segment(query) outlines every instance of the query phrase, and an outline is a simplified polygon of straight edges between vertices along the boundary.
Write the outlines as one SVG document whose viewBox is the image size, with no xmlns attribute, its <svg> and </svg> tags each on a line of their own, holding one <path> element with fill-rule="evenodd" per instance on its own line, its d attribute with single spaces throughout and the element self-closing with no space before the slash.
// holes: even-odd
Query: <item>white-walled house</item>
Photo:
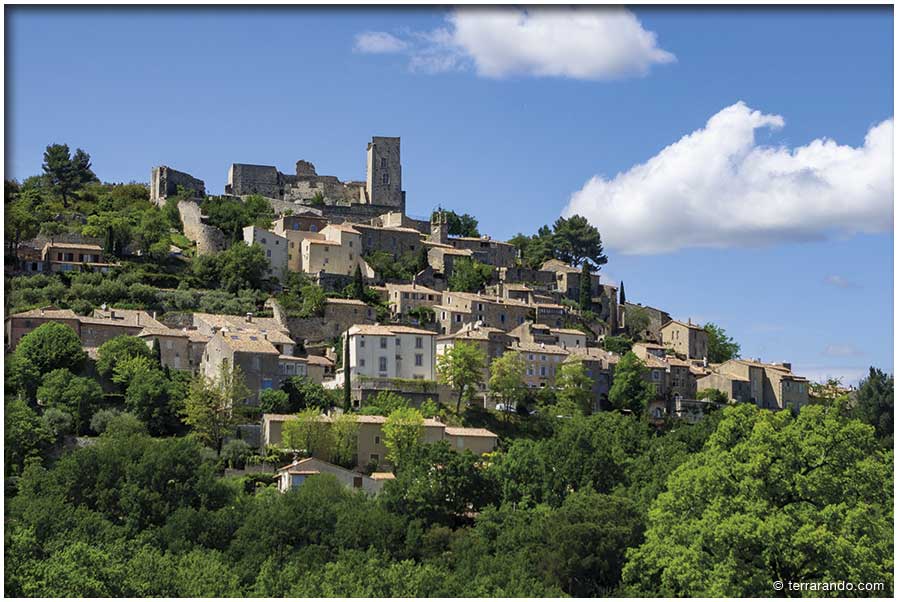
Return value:
<svg viewBox="0 0 898 602">
<path fill-rule="evenodd" d="M 258 244 L 262 249 L 270 264 L 266 277 L 283 279 L 288 266 L 288 241 L 285 237 L 255 226 L 248 226 L 243 228 L 244 241 L 247 245 Z"/>
<path fill-rule="evenodd" d="M 363 376 L 374 378 L 395 378 L 435 380 L 435 332 L 401 325 L 354 325 L 346 333 L 349 339 L 349 366 L 352 377 Z"/>
</svg>

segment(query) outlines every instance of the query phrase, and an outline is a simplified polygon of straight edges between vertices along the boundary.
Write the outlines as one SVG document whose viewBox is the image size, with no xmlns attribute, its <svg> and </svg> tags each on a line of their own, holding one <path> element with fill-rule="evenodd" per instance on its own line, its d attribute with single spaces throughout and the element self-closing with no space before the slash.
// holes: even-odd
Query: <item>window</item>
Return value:
<svg viewBox="0 0 898 602">
<path fill-rule="evenodd" d="M 266 252 L 268 258 L 270 258 L 272 254 L 270 249 L 269 248 Z"/>
<path fill-rule="evenodd" d="M 387 358 L 385 357 L 380 357 L 379 360 L 379 371 L 382 372 L 387 372 L 388 368 L 387 367 Z"/>
<path fill-rule="evenodd" d="M 365 340 L 363 336 L 360 338 L 359 346 L 362 348 L 366 347 L 365 346 Z"/>
<path fill-rule="evenodd" d="M 504 324 L 506 320 L 506 317 L 504 313 L 503 313 L 501 314 L 500 315 L 500 323 Z"/>
<path fill-rule="evenodd" d="M 349 247 L 352 248 L 353 246 L 353 241 L 350 240 L 349 243 Z"/>
<path fill-rule="evenodd" d="M 415 348 L 418 349 L 423 349 L 423 337 L 417 335 L 415 343 Z"/>
<path fill-rule="evenodd" d="M 541 366 L 540 369 L 540 375 L 541 377 L 545 377 L 546 375 L 546 368 L 545 366 Z"/>
<path fill-rule="evenodd" d="M 528 367 L 527 370 L 527 375 L 529 376 L 533 376 L 533 369 L 532 367 Z"/>
<path fill-rule="evenodd" d="M 442 311 L 444 312 L 441 312 L 441 320 L 445 320 L 446 318 L 446 312 Z"/>
<path fill-rule="evenodd" d="M 365 358 L 359 358 L 359 366 L 361 367 L 365 367 Z"/>
<path fill-rule="evenodd" d="M 371 463 L 378 464 L 379 464 L 379 455 L 377 454 L 370 454 L 370 459 Z"/>
<path fill-rule="evenodd" d="M 389 174 L 388 173 L 384 173 L 382 176 L 382 182 L 384 185 L 388 185 L 390 182 Z"/>
<path fill-rule="evenodd" d="M 266 244 L 267 242 L 266 238 L 262 237 L 264 238 L 261 238 L 261 242 L 262 244 Z"/>
<path fill-rule="evenodd" d="M 395 342 L 395 343 L 397 347 L 401 345 L 401 341 L 400 337 L 396 337 Z"/>
<path fill-rule="evenodd" d="M 415 367 L 419 367 L 423 366 L 423 354 L 415 354 Z"/>
<path fill-rule="evenodd" d="M 327 246 L 325 246 L 324 249 L 325 252 L 329 252 L 329 247 Z"/>
<path fill-rule="evenodd" d="M 354 476 L 353 479 L 353 487 L 356 488 L 362 488 L 363 480 L 361 476 Z"/>
<path fill-rule="evenodd" d="M 381 442 L 380 436 L 375 436 L 374 439 L 374 443 L 375 445 L 379 445 Z"/>
<path fill-rule="evenodd" d="M 661 380 L 660 379 L 660 370 L 655 369 L 657 370 L 652 370 L 652 380 L 657 381 Z"/>
<path fill-rule="evenodd" d="M 262 382 L 262 387 L 261 387 L 263 390 L 270 389 L 273 387 L 272 379 L 263 379 Z"/>
<path fill-rule="evenodd" d="M 382 168 L 386 168 L 387 166 L 387 159 L 383 157 L 380 160 L 380 167 Z"/>
<path fill-rule="evenodd" d="M 380 337 L 380 348 L 383 349 L 387 349 L 388 345 L 388 342 L 386 337 Z"/>
</svg>

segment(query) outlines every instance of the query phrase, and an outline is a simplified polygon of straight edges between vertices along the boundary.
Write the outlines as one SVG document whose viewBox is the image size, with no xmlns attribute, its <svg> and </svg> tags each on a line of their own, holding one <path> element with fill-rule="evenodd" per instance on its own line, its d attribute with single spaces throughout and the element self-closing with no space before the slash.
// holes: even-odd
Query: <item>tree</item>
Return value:
<svg viewBox="0 0 898 602">
<path fill-rule="evenodd" d="M 452 236 L 469 237 L 479 237 L 478 224 L 478 220 L 472 216 L 466 213 L 460 215 L 453 211 L 449 210 L 439 210 L 433 212 L 431 219 L 436 218 L 438 211 L 442 211 L 443 215 L 447 222 L 448 226 L 448 234 Z"/>
<path fill-rule="evenodd" d="M 620 410 L 627 409 L 638 415 L 644 411 L 647 404 L 654 396 L 654 387 L 645 381 L 646 368 L 644 363 L 631 351 L 625 354 L 615 367 L 612 387 L 609 392 L 609 400 L 613 409 Z"/>
<path fill-rule="evenodd" d="M 489 389 L 490 393 L 500 398 L 504 402 L 506 415 L 523 400 L 527 393 L 527 388 L 524 381 L 526 366 L 523 358 L 519 352 L 510 349 L 491 363 L 490 368 Z"/>
<path fill-rule="evenodd" d="M 91 418 L 102 400 L 103 394 L 101 387 L 95 380 L 84 377 L 77 377 L 65 368 L 59 368 L 45 375 L 37 393 L 38 400 L 45 406 L 57 407 L 71 414 L 74 419 L 74 429 L 76 433 L 85 434 L 89 427 Z"/>
<path fill-rule="evenodd" d="M 359 300 L 365 300 L 365 287 L 364 280 L 361 269 L 361 266 L 357 264 L 354 274 L 351 292 L 351 298 Z"/>
<path fill-rule="evenodd" d="M 587 261 L 583 261 L 581 268 L 580 280 L 579 301 L 580 309 L 583 311 L 591 311 L 592 307 L 591 269 L 591 264 Z"/>
<path fill-rule="evenodd" d="M 707 388 L 701 390 L 696 393 L 696 398 L 700 400 L 706 400 L 716 404 L 726 405 L 729 401 L 729 397 L 723 392 L 715 388 Z"/>
<path fill-rule="evenodd" d="M 288 420 L 282 426 L 282 446 L 288 450 L 299 451 L 310 457 L 314 456 L 325 459 L 329 458 L 333 448 L 333 434 L 328 423 L 322 419 L 319 411 L 315 408 L 308 408 L 299 412 L 296 417 Z"/>
<path fill-rule="evenodd" d="M 5 231 L 9 249 L 14 265 L 18 265 L 18 259 L 17 252 L 21 242 L 34 237 L 39 233 L 40 223 L 30 203 L 23 199 L 6 204 L 5 209 Z"/>
<path fill-rule="evenodd" d="M 32 400 L 41 376 L 56 369 L 66 369 L 74 373 L 79 373 L 87 356 L 81 346 L 81 342 L 76 332 L 69 326 L 56 322 L 46 322 L 24 336 L 17 345 L 10 364 L 10 382 L 15 388 L 24 392 Z"/>
<path fill-rule="evenodd" d="M 69 147 L 65 144 L 53 144 L 46 147 L 42 166 L 46 180 L 52 190 L 61 196 L 64 208 L 68 207 L 69 196 L 85 183 L 98 180 L 91 170 L 90 156 L 81 149 L 77 149 L 74 156 L 70 155 Z"/>
<path fill-rule="evenodd" d="M 818 405 L 804 407 L 795 419 L 790 413 L 761 410 L 749 403 L 723 409 L 722 419 L 702 450 L 692 455 L 668 478 L 667 487 L 652 504 L 643 545 L 628 552 L 623 575 L 627 595 L 671 597 L 758 597 L 783 595 L 773 589 L 773 583 L 825 582 L 885 582 L 887 591 L 876 593 L 888 597 L 892 594 L 893 524 L 892 520 L 893 492 L 892 452 L 878 446 L 873 429 Z"/>
<path fill-rule="evenodd" d="M 624 286 L 624 282 L 622 279 L 620 284 L 619 301 L 619 305 L 623 306 L 626 302 L 626 299 Z"/>
<path fill-rule="evenodd" d="M 142 253 L 147 254 L 160 255 L 157 250 L 161 247 L 164 251 L 160 256 L 164 257 L 168 253 L 170 242 L 170 227 L 166 218 L 158 208 L 153 207 L 143 212 L 137 226 L 134 230 L 134 239 Z"/>
<path fill-rule="evenodd" d="M 286 391 L 278 389 L 264 389 L 259 394 L 259 408 L 262 413 L 268 413 L 283 414 L 292 411 L 289 394 Z"/>
<path fill-rule="evenodd" d="M 321 384 L 311 381 L 307 377 L 295 376 L 286 380 L 282 387 L 289 397 L 289 411 L 284 413 L 294 412 L 306 408 L 314 408 L 319 411 L 327 409 L 335 405 L 334 393 L 323 388 Z"/>
<path fill-rule="evenodd" d="M 118 364 L 113 380 L 124 384 L 125 407 L 147 425 L 150 433 L 159 436 L 171 434 L 178 426 L 177 410 L 173 407 L 174 403 L 172 382 L 167 378 L 164 371 L 155 366 L 143 357 L 135 357 Z"/>
<path fill-rule="evenodd" d="M 326 305 L 326 296 L 323 289 L 319 286 L 315 284 L 309 284 L 301 288 L 302 305 L 301 306 L 301 317 L 323 317 Z"/>
<path fill-rule="evenodd" d="M 574 215 L 569 218 L 558 218 L 553 227 L 553 236 L 555 247 L 555 257 L 572 265 L 577 265 L 588 259 L 598 269 L 608 261 L 604 253 L 600 234 L 597 228 L 591 225 L 585 217 L 578 215 Z"/>
<path fill-rule="evenodd" d="M 593 379 L 588 376 L 582 361 L 564 362 L 560 367 L 556 379 L 557 398 L 560 406 L 564 407 L 564 413 L 580 413 L 587 416 L 592 413 L 595 401 L 592 389 L 594 384 Z"/>
<path fill-rule="evenodd" d="M 632 340 L 639 341 L 644 339 L 647 330 L 650 324 L 651 320 L 647 310 L 642 307 L 631 305 L 625 306 L 625 330 L 627 334 Z"/>
<path fill-rule="evenodd" d="M 331 460 L 336 464 L 350 468 L 354 467 L 356 462 L 359 424 L 356 418 L 353 414 L 344 413 L 333 418 L 330 426 L 332 443 Z"/>
<path fill-rule="evenodd" d="M 4 413 L 5 437 L 5 476 L 10 477 L 20 474 L 26 462 L 31 459 L 40 459 L 43 455 L 52 445 L 54 441 L 53 433 L 47 428 L 33 409 L 20 397 L 15 397 L 7 400 Z"/>
<path fill-rule="evenodd" d="M 395 466 L 400 466 L 411 450 L 423 441 L 424 429 L 424 418 L 416 408 L 398 408 L 391 412 L 383 426 L 384 444 L 387 450 L 386 459 Z"/>
<path fill-rule="evenodd" d="M 446 350 L 443 355 L 438 356 L 437 363 L 438 379 L 440 383 L 445 384 L 456 390 L 458 394 L 456 406 L 456 414 L 460 413 L 461 402 L 467 398 L 473 388 L 482 383 L 483 369 L 487 360 L 486 353 L 476 345 L 457 342 Z"/>
<path fill-rule="evenodd" d="M 884 441 L 890 449 L 893 438 L 894 428 L 894 381 L 892 376 L 874 367 L 870 367 L 868 376 L 860 382 L 856 396 L 856 401 L 850 416 L 874 427 L 877 437 Z"/>
<path fill-rule="evenodd" d="M 725 330 L 718 326 L 709 322 L 703 328 L 708 336 L 708 361 L 714 363 L 721 363 L 739 357 L 740 349 L 740 345 L 734 341 L 731 337 L 727 336 Z"/>
<path fill-rule="evenodd" d="M 622 355 L 624 355 L 632 349 L 632 342 L 628 337 L 606 335 L 604 338 L 602 343 L 605 350 Z"/>
<path fill-rule="evenodd" d="M 143 357 L 149 360 L 153 360 L 153 353 L 144 340 L 134 336 L 126 335 L 121 335 L 104 342 L 97 350 L 97 361 L 96 365 L 97 371 L 104 378 L 111 378 L 118 362 L 135 357 Z"/>
<path fill-rule="evenodd" d="M 227 363 L 222 363 L 217 378 L 213 380 L 198 375 L 190 384 L 182 412 L 184 423 L 191 427 L 198 440 L 214 449 L 219 456 L 224 438 L 230 434 L 234 426 L 239 423 L 240 415 L 236 410 L 251 394 L 244 382 L 242 372 L 238 366 L 229 367 Z"/>
<path fill-rule="evenodd" d="M 476 260 L 469 258 L 463 257 L 454 261 L 451 274 L 448 280 L 449 290 L 460 292 L 480 292 L 489 281 L 493 272 L 493 268 Z"/>
<path fill-rule="evenodd" d="M 229 292 L 234 293 L 244 289 L 262 289 L 262 280 L 269 267 L 269 263 L 260 245 L 256 244 L 248 245 L 237 242 L 225 251 L 216 255 L 218 267 L 218 279 L 223 289 Z"/>
</svg>

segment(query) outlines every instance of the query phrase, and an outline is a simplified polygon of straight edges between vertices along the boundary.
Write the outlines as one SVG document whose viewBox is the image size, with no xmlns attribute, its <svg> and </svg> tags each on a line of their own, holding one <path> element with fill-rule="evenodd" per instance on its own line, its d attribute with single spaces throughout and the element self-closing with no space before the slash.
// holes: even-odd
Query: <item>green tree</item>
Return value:
<svg viewBox="0 0 898 602">
<path fill-rule="evenodd" d="M 554 257 L 572 265 L 578 265 L 582 262 L 589 260 L 598 269 L 608 261 L 604 253 L 600 234 L 597 228 L 591 225 L 585 217 L 578 215 L 574 215 L 569 218 L 559 217 L 553 225 L 553 241 L 555 249 Z"/>
<path fill-rule="evenodd" d="M 310 457 L 329 458 L 333 448 L 333 433 L 328 422 L 322 419 L 318 409 L 310 407 L 299 412 L 296 417 L 288 420 L 282 426 L 282 444 L 285 449 L 299 451 Z"/>
<path fill-rule="evenodd" d="M 822 406 L 806 406 L 795 419 L 789 412 L 772 413 L 745 403 L 722 410 L 723 418 L 703 448 L 678 467 L 667 481 L 667 489 L 652 504 L 644 544 L 628 553 L 623 578 L 629 595 L 676 597 L 753 597 L 782 595 L 773 589 L 774 582 L 884 582 L 887 590 L 876 595 L 892 595 L 893 548 L 893 489 L 892 452 L 878 447 L 872 427 L 842 417 Z"/>
<path fill-rule="evenodd" d="M 22 398 L 14 397 L 6 400 L 4 416 L 5 435 L 5 476 L 8 477 L 20 474 L 26 462 L 31 459 L 40 459 L 52 445 L 54 441 L 53 433 L 46 427 L 39 417 Z"/>
<path fill-rule="evenodd" d="M 356 265 L 356 268 L 354 274 L 351 291 L 351 298 L 361 300 L 365 300 L 365 285 L 360 265 Z"/>
<path fill-rule="evenodd" d="M 230 366 L 223 362 L 215 380 L 198 375 L 190 384 L 182 411 L 183 421 L 190 426 L 199 441 L 212 448 L 220 455 L 224 438 L 232 433 L 233 428 L 240 420 L 240 408 L 251 394 L 244 381 L 242 372 L 239 366 Z"/>
<path fill-rule="evenodd" d="M 628 409 L 634 413 L 639 414 L 645 410 L 647 404 L 654 396 L 654 389 L 645 379 L 646 369 L 645 365 L 633 352 L 628 352 L 621 359 L 615 368 L 612 387 L 609 392 L 609 400 L 613 409 L 620 410 Z"/>
<path fill-rule="evenodd" d="M 264 413 L 270 413 L 281 414 L 288 413 L 292 411 L 289 394 L 285 391 L 278 389 L 267 389 L 259 392 L 259 409 Z"/>
<path fill-rule="evenodd" d="M 603 348 L 608 351 L 622 355 L 624 355 L 632 349 L 632 342 L 628 337 L 606 335 L 603 340 Z"/>
<path fill-rule="evenodd" d="M 289 409 L 286 413 L 294 412 L 306 408 L 314 408 L 319 411 L 327 409 L 335 405 L 334 393 L 324 388 L 321 384 L 312 381 L 305 377 L 298 376 L 287 379 L 282 386 L 283 390 L 288 393 L 289 401 Z"/>
<path fill-rule="evenodd" d="M 262 280 L 269 267 L 269 263 L 261 247 L 257 244 L 249 245 L 238 243 L 233 245 L 225 251 L 215 256 L 218 262 L 218 273 L 219 281 L 223 289 L 229 292 L 234 293 L 244 289 L 262 289 Z"/>
<path fill-rule="evenodd" d="M 456 414 L 460 413 L 462 401 L 468 399 L 472 390 L 483 382 L 483 369 L 487 360 L 485 352 L 476 345 L 463 343 L 456 343 L 447 349 L 443 355 L 438 356 L 437 361 L 438 381 L 449 386 L 458 392 L 456 407 Z"/>
<path fill-rule="evenodd" d="M 56 369 L 66 369 L 74 373 L 80 373 L 86 357 L 77 334 L 71 327 L 57 322 L 46 322 L 24 336 L 19 342 L 12 356 L 9 368 L 11 385 L 17 390 L 22 391 L 32 400 L 40 381 L 41 376 Z"/>
<path fill-rule="evenodd" d="M 323 289 L 319 286 L 315 284 L 309 284 L 301 288 L 302 303 L 301 310 L 301 317 L 323 317 L 326 304 L 326 296 Z"/>
<path fill-rule="evenodd" d="M 458 214 L 454 211 L 441 209 L 433 212 L 431 220 L 435 219 L 438 212 L 441 211 L 448 224 L 448 234 L 452 236 L 469 237 L 479 237 L 478 224 L 478 220 L 474 217 L 468 214 Z"/>
<path fill-rule="evenodd" d="M 493 271 L 491 266 L 481 263 L 473 259 L 463 257 L 454 261 L 451 274 L 448 280 L 449 291 L 468 292 L 475 293 L 481 291 L 491 278 Z"/>
<path fill-rule="evenodd" d="M 45 375 L 37 392 L 37 396 L 41 403 L 50 407 L 58 407 L 72 415 L 75 421 L 74 428 L 76 433 L 85 434 L 89 427 L 91 418 L 102 400 L 103 394 L 102 390 L 96 381 L 89 378 L 76 376 L 66 369 L 60 368 Z"/>
<path fill-rule="evenodd" d="M 650 324 L 651 320 L 647 310 L 645 308 L 632 305 L 625 306 L 625 330 L 627 334 L 632 340 L 637 341 L 644 340 L 646 332 Z"/>
<path fill-rule="evenodd" d="M 738 358 L 740 353 L 740 345 L 727 335 L 724 329 L 710 322 L 703 327 L 708 336 L 708 361 L 714 363 L 721 363 L 733 359 Z"/>
<path fill-rule="evenodd" d="M 856 401 L 850 416 L 874 427 L 877 437 L 884 441 L 887 447 L 891 448 L 894 434 L 894 381 L 892 376 L 874 367 L 870 367 L 868 376 L 860 381 L 856 396 Z"/>
<path fill-rule="evenodd" d="M 490 364 L 490 376 L 488 386 L 491 394 L 500 398 L 505 406 L 505 414 L 511 411 L 526 397 L 527 389 L 524 379 L 526 369 L 526 365 L 523 358 L 519 352 L 510 349 Z"/>
<path fill-rule="evenodd" d="M 566 414 L 572 412 L 590 415 L 594 409 L 595 400 L 592 389 L 594 384 L 593 379 L 588 376 L 582 361 L 564 362 L 560 367 L 556 379 L 557 396 L 559 405 L 563 407 Z"/>
<path fill-rule="evenodd" d="M 587 261 L 583 261 L 581 268 L 579 296 L 579 303 L 581 311 L 591 311 L 592 307 L 591 273 L 591 264 Z"/>
<path fill-rule="evenodd" d="M 418 410 L 413 408 L 400 408 L 391 412 L 383 426 L 384 444 L 387 450 L 386 459 L 394 465 L 400 466 L 412 449 L 423 441 L 424 429 L 424 418 Z"/>
<path fill-rule="evenodd" d="M 67 144 L 53 144 L 46 147 L 42 166 L 47 183 L 54 192 L 60 195 L 64 207 L 67 208 L 70 196 L 85 183 L 97 180 L 96 175 L 91 171 L 90 156 L 81 149 L 77 149 L 73 157 Z"/>
<path fill-rule="evenodd" d="M 111 378 L 118 362 L 135 357 L 143 357 L 149 360 L 153 360 L 153 354 L 143 339 L 129 335 L 121 335 L 104 342 L 97 350 L 97 357 L 96 368 L 99 375 L 107 379 Z"/>
<path fill-rule="evenodd" d="M 330 425 L 332 440 L 331 460 L 336 464 L 350 468 L 354 467 L 356 462 L 359 425 L 355 415 L 344 413 L 333 418 Z"/>
<path fill-rule="evenodd" d="M 8 244 L 8 248 L 15 265 L 18 265 L 17 251 L 22 242 L 36 236 L 40 228 L 40 223 L 32 205 L 26 199 L 18 199 L 5 205 L 5 233 Z"/>
<path fill-rule="evenodd" d="M 696 394 L 696 398 L 700 400 L 706 400 L 718 404 L 727 404 L 729 400 L 728 396 L 721 390 L 714 388 L 707 388 L 698 391 Z"/>
</svg>

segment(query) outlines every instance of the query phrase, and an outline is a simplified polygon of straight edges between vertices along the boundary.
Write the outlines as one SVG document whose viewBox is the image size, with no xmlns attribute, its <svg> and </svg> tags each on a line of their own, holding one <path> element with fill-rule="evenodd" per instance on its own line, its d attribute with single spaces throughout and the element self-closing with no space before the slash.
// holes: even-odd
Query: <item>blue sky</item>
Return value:
<svg viewBox="0 0 898 602">
<path fill-rule="evenodd" d="M 222 192 L 230 162 L 272 164 L 289 173 L 298 158 L 310 159 L 321 173 L 362 180 L 365 144 L 372 135 L 402 136 L 404 185 L 410 214 L 424 216 L 438 204 L 478 216 L 482 232 L 504 240 L 519 231 L 529 233 L 568 210 L 584 213 L 603 231 L 610 260 L 603 271 L 611 281 L 625 280 L 628 299 L 663 308 L 676 317 L 716 321 L 742 344 L 743 355 L 793 363 L 796 370 L 814 378 L 832 375 L 854 380 L 870 365 L 893 369 L 893 261 L 891 158 L 885 175 L 883 145 L 864 141 L 890 138 L 893 103 L 893 28 L 891 9 L 632 9 L 607 25 L 606 15 L 532 15 L 531 29 L 507 19 L 433 9 L 66 9 L 7 8 L 7 177 L 23 178 L 39 172 L 43 147 L 57 141 L 89 151 L 98 175 L 105 181 L 147 181 L 152 165 L 166 164 L 204 179 L 211 193 Z"/>
</svg>

